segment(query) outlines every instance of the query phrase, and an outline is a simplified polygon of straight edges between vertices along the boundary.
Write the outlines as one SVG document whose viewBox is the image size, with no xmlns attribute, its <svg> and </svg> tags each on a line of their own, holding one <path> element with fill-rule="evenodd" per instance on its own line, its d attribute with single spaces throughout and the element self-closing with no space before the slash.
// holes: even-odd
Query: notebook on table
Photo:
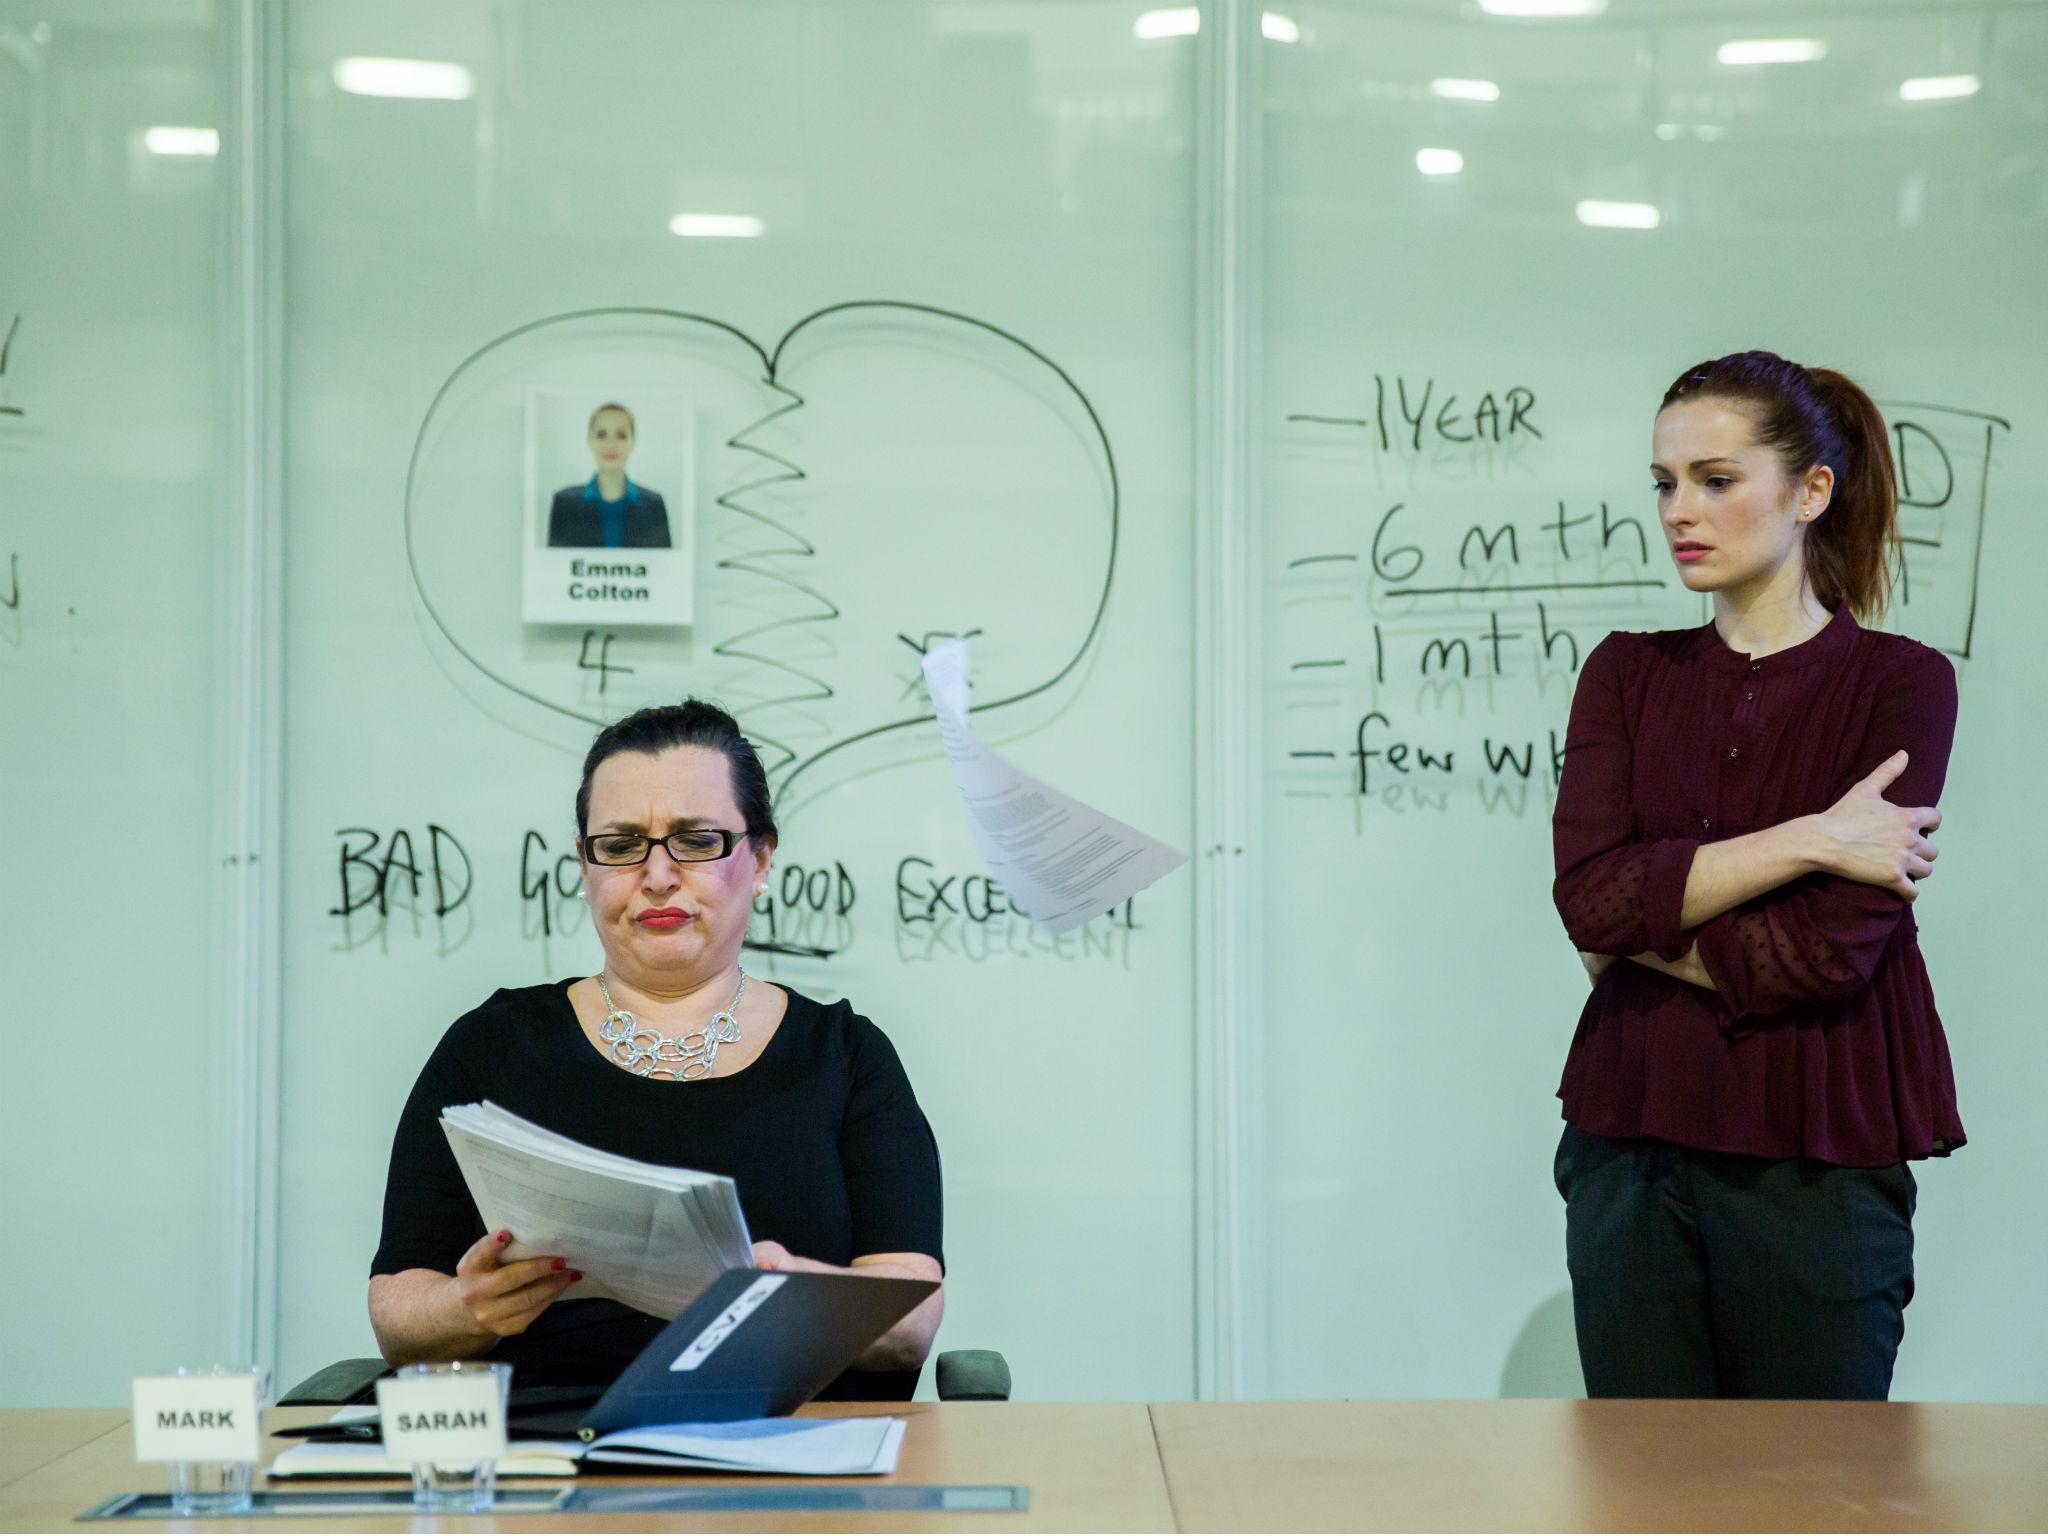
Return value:
<svg viewBox="0 0 2048 1536">
<path fill-rule="evenodd" d="M 567 1478 L 589 1468 L 695 1470 L 782 1475 L 881 1475 L 894 1471 L 906 1426 L 901 1418 L 882 1416 L 821 1419 L 771 1418 L 720 1424 L 658 1426 L 617 1432 L 593 1439 L 515 1440 L 495 1466 L 498 1477 Z M 310 1439 L 280 1454 L 268 1470 L 272 1480 L 406 1477 L 411 1466 L 388 1457 L 379 1441 L 372 1439 Z M 337 1423 L 358 1422 L 367 1409 L 343 1409 Z"/>
</svg>

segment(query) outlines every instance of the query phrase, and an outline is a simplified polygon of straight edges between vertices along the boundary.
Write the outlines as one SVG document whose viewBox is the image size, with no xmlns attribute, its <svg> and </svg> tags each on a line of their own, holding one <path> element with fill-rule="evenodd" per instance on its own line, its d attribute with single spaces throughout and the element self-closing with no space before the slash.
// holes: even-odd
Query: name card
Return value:
<svg viewBox="0 0 2048 1536">
<path fill-rule="evenodd" d="M 402 1463 L 465 1463 L 502 1458 L 507 1443 L 500 1382 L 490 1375 L 449 1373 L 378 1380 L 376 1387 L 385 1455 Z"/>
<path fill-rule="evenodd" d="M 209 1461 L 254 1463 L 260 1458 L 259 1385 L 255 1375 L 139 1376 L 132 1381 L 132 1410 L 136 1460 L 149 1462 Z"/>
<path fill-rule="evenodd" d="M 695 1370 L 755 1311 L 786 1282 L 786 1276 L 767 1273 L 756 1280 L 711 1324 L 702 1331 L 670 1365 L 671 1372 Z"/>
<path fill-rule="evenodd" d="M 525 622 L 610 627 L 684 627 L 692 622 L 693 577 L 689 553 L 666 549 L 529 550 L 525 558 L 522 614 Z"/>
</svg>

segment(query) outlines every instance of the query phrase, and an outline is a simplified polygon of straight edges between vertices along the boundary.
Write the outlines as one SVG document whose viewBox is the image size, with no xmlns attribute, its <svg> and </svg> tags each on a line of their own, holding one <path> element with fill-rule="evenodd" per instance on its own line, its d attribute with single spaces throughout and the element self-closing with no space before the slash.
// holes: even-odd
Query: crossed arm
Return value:
<svg viewBox="0 0 2048 1536">
<path fill-rule="evenodd" d="M 1929 838 L 1942 822 L 1938 808 L 1894 806 L 1883 794 L 1909 767 L 1910 755 L 1901 749 L 1852 787 L 1828 812 L 1797 818 L 1748 835 L 1700 845 L 1692 855 L 1680 908 L 1679 927 L 1689 931 L 1810 874 L 1823 873 L 1887 891 L 1909 904 L 1917 898 L 1919 881 L 1931 875 L 1938 850 Z M 1580 950 L 1580 959 L 1595 981 L 1615 960 L 1623 958 L 1701 988 L 1719 991 L 1695 940 L 1673 960 L 1648 950 L 1622 957 Z"/>
<path fill-rule="evenodd" d="M 1619 958 L 1719 993 L 1733 1016 L 1769 1012 L 1801 1002 L 1842 1000 L 1866 986 L 1904 911 L 1933 869 L 1937 810 L 1955 718 L 1953 668 L 1937 653 L 1925 652 L 1882 680 L 1851 770 L 1861 775 L 1827 810 L 1719 842 L 1638 837 L 1630 796 L 1635 746 L 1624 700 L 1627 652 L 1618 635 L 1589 655 L 1575 698 L 1554 827 L 1558 872 L 1553 894 L 1569 935 L 1595 978 Z"/>
</svg>

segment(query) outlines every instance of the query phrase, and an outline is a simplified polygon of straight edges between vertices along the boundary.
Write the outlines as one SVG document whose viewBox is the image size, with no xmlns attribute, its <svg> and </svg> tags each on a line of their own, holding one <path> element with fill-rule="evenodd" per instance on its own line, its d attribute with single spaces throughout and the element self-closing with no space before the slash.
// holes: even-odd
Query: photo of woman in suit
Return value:
<svg viewBox="0 0 2048 1536">
<path fill-rule="evenodd" d="M 546 544 L 552 548 L 669 548 L 672 544 L 666 506 L 660 493 L 629 480 L 625 467 L 635 445 L 636 429 L 633 413 L 623 404 L 608 402 L 598 407 L 589 418 L 586 441 L 595 460 L 595 472 L 588 481 L 558 490 L 552 498 Z"/>
</svg>

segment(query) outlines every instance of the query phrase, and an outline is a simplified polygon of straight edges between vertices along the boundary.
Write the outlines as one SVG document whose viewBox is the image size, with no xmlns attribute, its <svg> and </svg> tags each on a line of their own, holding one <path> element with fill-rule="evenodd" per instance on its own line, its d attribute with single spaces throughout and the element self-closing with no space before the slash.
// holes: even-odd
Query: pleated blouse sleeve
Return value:
<svg viewBox="0 0 2048 1536">
<path fill-rule="evenodd" d="M 1574 694 L 1553 824 L 1555 867 L 1553 898 L 1569 937 L 1580 951 L 1623 957 L 1649 951 L 1673 961 L 1690 949 L 1693 935 L 1680 926 L 1685 886 L 1699 841 L 1691 839 L 1642 839 L 1637 834 L 1630 790 L 1637 763 L 1634 637 L 1618 632 L 1603 640 L 1587 658 Z M 1660 765 L 1653 757 L 1643 765 L 1653 771 L 1683 772 L 1682 764 Z"/>
</svg>

